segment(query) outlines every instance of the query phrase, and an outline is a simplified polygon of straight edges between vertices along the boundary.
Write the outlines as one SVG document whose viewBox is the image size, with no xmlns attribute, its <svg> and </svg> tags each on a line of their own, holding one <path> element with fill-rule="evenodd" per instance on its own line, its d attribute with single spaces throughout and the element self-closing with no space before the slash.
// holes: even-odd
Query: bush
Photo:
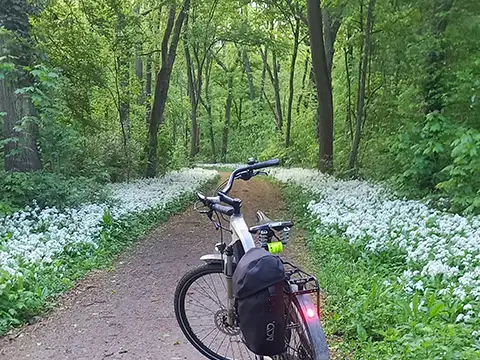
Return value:
<svg viewBox="0 0 480 360">
<path fill-rule="evenodd" d="M 451 153 L 452 163 L 442 170 L 448 180 L 439 183 L 437 187 L 445 192 L 451 200 L 451 210 L 458 211 L 464 210 L 468 213 L 480 213 L 480 132 L 472 130 L 464 133 L 457 139 L 452 144 L 453 149 Z"/>
<path fill-rule="evenodd" d="M 53 206 L 60 208 L 76 206 L 83 203 L 92 202 L 103 202 L 109 197 L 106 188 L 91 179 L 82 177 L 74 178 L 68 178 L 62 175 L 42 171 L 31 173 L 16 173 L 3 172 L 0 177 L 0 212 L 7 213 L 25 206 L 34 202 L 40 207 Z"/>
</svg>

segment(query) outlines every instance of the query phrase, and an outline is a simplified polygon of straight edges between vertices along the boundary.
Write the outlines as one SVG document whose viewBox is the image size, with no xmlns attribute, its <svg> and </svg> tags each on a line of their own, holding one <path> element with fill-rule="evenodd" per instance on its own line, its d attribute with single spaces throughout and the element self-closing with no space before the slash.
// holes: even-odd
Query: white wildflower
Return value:
<svg viewBox="0 0 480 360">
<path fill-rule="evenodd" d="M 441 295 L 451 293 L 462 300 L 469 297 L 480 301 L 480 216 L 468 217 L 436 210 L 419 201 L 395 198 L 387 189 L 379 185 L 357 180 L 340 180 L 314 170 L 302 169 L 274 169 L 269 172 L 279 181 L 292 183 L 312 193 L 314 198 L 309 202 L 307 209 L 319 222 L 318 233 L 328 235 L 334 230 L 344 235 L 351 244 L 361 244 L 367 252 L 375 253 L 392 250 L 404 252 L 408 268 L 421 268 L 421 271 L 406 270 L 399 282 L 404 284 L 406 291 L 422 290 L 433 277 L 441 276 L 443 288 L 438 289 Z"/>
</svg>

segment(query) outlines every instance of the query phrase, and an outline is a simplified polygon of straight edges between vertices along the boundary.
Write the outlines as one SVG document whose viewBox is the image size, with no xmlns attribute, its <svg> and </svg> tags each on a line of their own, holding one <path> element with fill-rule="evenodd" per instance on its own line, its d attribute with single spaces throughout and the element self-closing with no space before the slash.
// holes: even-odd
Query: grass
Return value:
<svg viewBox="0 0 480 360">
<path fill-rule="evenodd" d="M 480 341 L 474 337 L 475 323 L 458 323 L 454 320 L 463 309 L 463 305 L 453 297 L 444 296 L 440 297 L 436 292 L 408 294 L 396 280 L 406 268 L 403 254 L 399 252 L 377 255 L 364 252 L 362 246 L 350 245 L 346 239 L 336 236 L 319 236 L 315 230 L 319 223 L 307 214 L 305 205 L 312 199 L 311 195 L 294 186 L 282 185 L 286 203 L 297 224 L 306 231 L 309 256 L 325 296 L 325 303 L 323 324 L 329 337 L 338 336 L 344 340 L 333 345 L 340 358 L 365 359 L 414 359 L 418 360 L 445 359 L 471 360 L 480 358 Z"/>
<path fill-rule="evenodd" d="M 3 276 L 8 276 L 0 271 L 0 336 L 15 326 L 19 326 L 27 322 L 34 316 L 42 313 L 52 308 L 55 304 L 55 300 L 59 295 L 75 285 L 75 281 L 85 276 L 90 270 L 111 267 L 116 256 L 133 244 L 136 240 L 158 224 L 167 221 L 170 215 L 181 212 L 195 199 L 194 193 L 188 193 L 171 202 L 164 208 L 153 209 L 114 220 L 107 212 L 104 216 L 104 223 L 100 236 L 99 247 L 95 249 L 86 245 L 74 255 L 66 252 L 55 258 L 53 264 L 44 268 L 40 271 L 35 267 L 27 267 L 22 270 L 23 274 L 22 281 L 12 283 L 1 281 Z M 202 190 L 209 191 L 218 181 L 218 177 L 203 186 Z M 64 270 L 62 275 L 53 270 L 57 264 L 61 264 Z"/>
</svg>

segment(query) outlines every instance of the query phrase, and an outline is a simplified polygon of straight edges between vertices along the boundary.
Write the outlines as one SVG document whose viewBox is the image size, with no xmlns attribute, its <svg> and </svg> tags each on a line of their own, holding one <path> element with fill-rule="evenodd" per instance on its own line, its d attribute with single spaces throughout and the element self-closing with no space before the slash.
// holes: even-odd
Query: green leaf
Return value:
<svg viewBox="0 0 480 360">
<path fill-rule="evenodd" d="M 445 310 L 445 305 L 442 303 L 438 303 L 432 307 L 429 311 L 429 317 L 432 318 L 436 317 L 444 308 Z"/>
<path fill-rule="evenodd" d="M 365 342 L 367 339 L 367 332 L 364 327 L 360 324 L 357 324 L 357 335 L 358 339 L 362 342 Z"/>
</svg>

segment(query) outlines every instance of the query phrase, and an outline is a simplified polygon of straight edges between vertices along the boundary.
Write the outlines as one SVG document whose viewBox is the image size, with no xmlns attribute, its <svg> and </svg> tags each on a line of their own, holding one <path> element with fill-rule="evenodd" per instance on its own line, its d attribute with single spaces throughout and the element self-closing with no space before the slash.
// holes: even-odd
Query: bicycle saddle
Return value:
<svg viewBox="0 0 480 360">
<path fill-rule="evenodd" d="M 292 221 L 274 221 L 270 219 L 261 211 L 257 211 L 256 215 L 258 223 L 258 225 L 249 228 L 249 231 L 253 234 L 263 230 L 271 230 L 278 231 L 283 229 L 287 227 L 291 227 L 294 225 Z"/>
</svg>

